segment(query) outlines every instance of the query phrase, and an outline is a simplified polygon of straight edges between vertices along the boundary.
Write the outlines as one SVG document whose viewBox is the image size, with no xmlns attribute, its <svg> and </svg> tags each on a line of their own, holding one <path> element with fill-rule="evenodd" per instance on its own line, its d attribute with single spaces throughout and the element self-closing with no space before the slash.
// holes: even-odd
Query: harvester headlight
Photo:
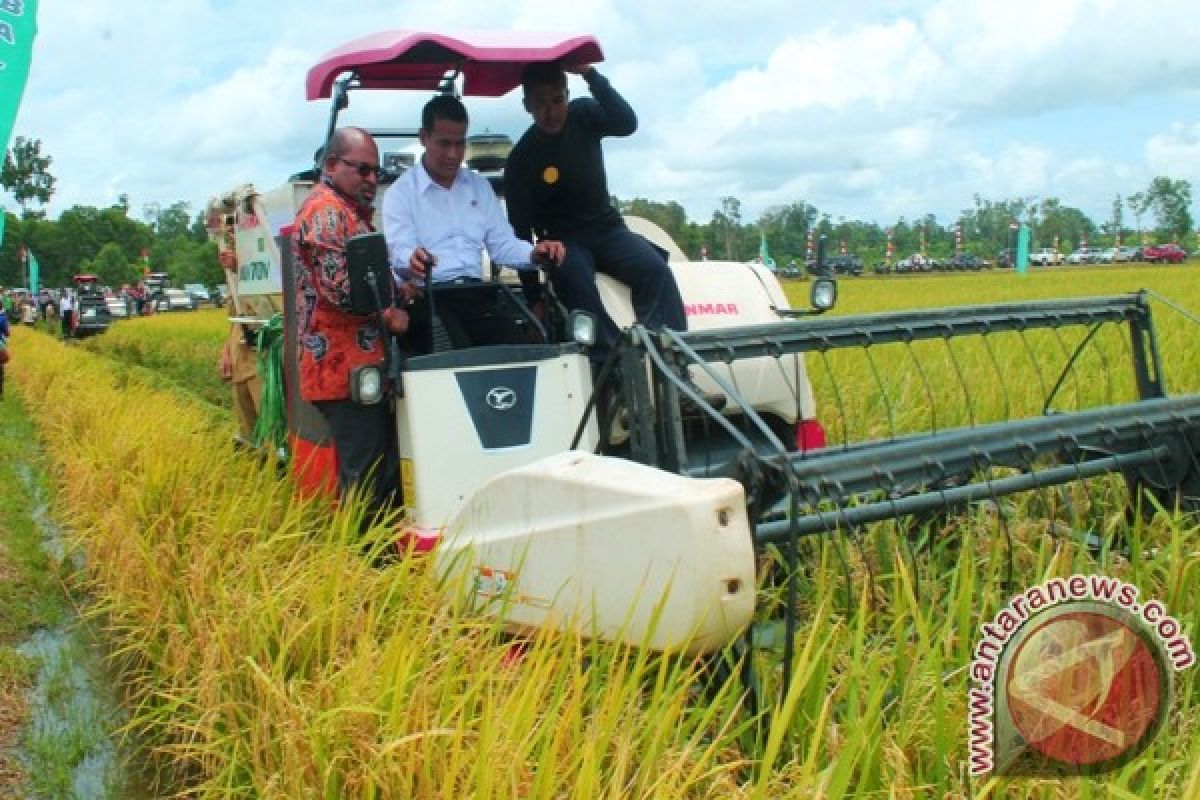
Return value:
<svg viewBox="0 0 1200 800">
<path fill-rule="evenodd" d="M 820 312 L 827 311 L 836 304 L 837 294 L 837 282 L 830 278 L 818 278 L 812 284 L 810 296 L 810 303 L 813 309 Z"/>
<path fill-rule="evenodd" d="M 354 402 L 363 405 L 372 405 L 377 404 L 383 399 L 384 391 L 384 382 L 381 368 L 377 365 L 365 365 L 352 370 L 350 383 L 351 395 Z"/>
<path fill-rule="evenodd" d="M 568 318 L 572 340 L 581 345 L 590 346 L 595 344 L 596 338 L 596 322 L 594 316 L 587 311 L 576 310 L 571 312 Z"/>
</svg>

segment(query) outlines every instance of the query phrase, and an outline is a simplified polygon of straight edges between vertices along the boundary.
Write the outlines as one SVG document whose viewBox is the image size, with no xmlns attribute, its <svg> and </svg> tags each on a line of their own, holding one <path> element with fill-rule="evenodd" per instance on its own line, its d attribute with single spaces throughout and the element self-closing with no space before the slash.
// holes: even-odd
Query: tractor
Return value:
<svg viewBox="0 0 1200 800">
<path fill-rule="evenodd" d="M 788 598 L 795 590 L 799 540 L 813 534 L 843 534 L 885 520 L 947 512 L 1019 493 L 1115 474 L 1160 501 L 1193 510 L 1200 506 L 1200 396 L 1168 397 L 1146 294 L 990 305 L 850 317 L 818 316 L 837 301 L 834 280 L 813 280 L 810 309 L 793 310 L 776 276 L 762 264 L 689 260 L 661 229 L 632 217 L 627 224 L 665 250 L 686 304 L 688 331 L 649 331 L 635 323 L 627 289 L 605 276 L 597 276 L 605 306 L 626 334 L 603 368 L 594 375 L 587 358 L 592 321 L 557 305 L 544 323 L 529 314 L 506 265 L 480 264 L 481 285 L 427 290 L 435 318 L 439 292 L 476 291 L 499 329 L 537 334 L 459 350 L 432 334 L 427 353 L 391 356 L 385 370 L 358 376 L 361 402 L 391 402 L 398 424 L 406 541 L 431 550 L 454 598 L 503 618 L 515 630 L 552 627 L 666 651 L 706 654 L 751 647 L 765 551 L 782 558 Z M 329 138 L 353 91 L 399 89 L 500 98 L 517 87 L 523 67 L 533 61 L 600 62 L 604 56 L 595 38 L 512 32 L 458 35 L 401 30 L 366 35 L 330 52 L 308 71 L 308 100 L 330 99 Z M 221 247 L 235 251 L 237 267 L 228 274 L 237 320 L 254 326 L 282 318 L 289 461 L 300 486 L 312 492 L 331 489 L 335 458 L 321 416 L 298 396 L 295 292 L 288 227 L 317 175 L 306 169 L 269 192 L 245 184 L 209 201 L 209 228 Z M 924 376 L 924 344 L 954 355 L 955 342 L 968 338 L 1037 350 L 1028 342 L 1041 331 L 1059 343 L 1049 377 L 1040 370 L 1035 413 L 986 419 L 972 411 L 969 385 L 955 386 L 968 401 L 947 400 Z M 852 437 L 850 399 L 837 391 L 835 359 L 891 347 L 914 366 L 916 401 L 931 417 L 926 430 L 911 432 L 887 423 L 896 413 L 885 390 L 872 413 L 883 422 Z M 1079 364 L 1102 330 L 1120 329 L 1136 390 L 1062 402 L 1078 381 Z M 391 302 L 386 246 L 368 236 L 350 249 L 357 305 L 365 313 Z M 379 131 L 383 188 L 410 164 L 415 131 Z M 838 431 L 821 426 L 809 374 L 815 362 L 832 376 Z M 678 376 L 688 368 L 702 389 L 726 395 L 724 409 L 713 408 Z M 783 687 L 790 666 L 796 604 L 779 604 L 787 628 Z M 947 402 L 963 413 L 936 415 Z"/>
</svg>

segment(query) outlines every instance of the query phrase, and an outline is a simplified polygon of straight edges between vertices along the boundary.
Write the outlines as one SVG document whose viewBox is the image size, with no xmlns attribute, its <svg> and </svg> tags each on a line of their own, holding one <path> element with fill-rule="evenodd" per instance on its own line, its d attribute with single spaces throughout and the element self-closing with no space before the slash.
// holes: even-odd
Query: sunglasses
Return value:
<svg viewBox="0 0 1200 800">
<path fill-rule="evenodd" d="M 360 177 L 365 178 L 373 175 L 377 178 L 380 176 L 382 168 L 378 165 L 374 165 L 363 162 L 355 161 L 343 158 L 339 156 L 337 159 L 347 165 L 355 169 Z"/>
</svg>

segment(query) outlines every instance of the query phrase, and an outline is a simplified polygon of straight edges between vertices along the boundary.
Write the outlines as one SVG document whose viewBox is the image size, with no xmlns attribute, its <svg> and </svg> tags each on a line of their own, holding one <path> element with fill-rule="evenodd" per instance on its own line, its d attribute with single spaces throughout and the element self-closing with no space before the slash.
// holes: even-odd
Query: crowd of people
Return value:
<svg viewBox="0 0 1200 800">
<path fill-rule="evenodd" d="M 143 283 L 123 284 L 119 289 L 113 290 L 98 287 L 79 289 L 70 287 L 55 289 L 43 288 L 34 293 L 22 288 L 0 289 L 0 302 L 10 324 L 35 325 L 41 323 L 63 325 L 63 334 L 69 333 L 72 312 L 78 309 L 80 293 L 100 292 L 106 297 L 112 297 L 124 304 L 127 316 L 141 316 L 153 313 L 154 306 L 152 294 Z"/>
</svg>

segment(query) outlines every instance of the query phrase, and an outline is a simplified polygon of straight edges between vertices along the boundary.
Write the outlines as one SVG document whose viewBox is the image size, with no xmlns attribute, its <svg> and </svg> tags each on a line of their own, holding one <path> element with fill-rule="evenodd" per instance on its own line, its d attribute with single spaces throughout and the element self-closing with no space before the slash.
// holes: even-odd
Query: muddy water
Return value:
<svg viewBox="0 0 1200 800">
<path fill-rule="evenodd" d="M 21 740 L 21 758 L 36 796 L 54 798 L 100 800 L 149 797 L 126 776 L 116 733 L 125 718 L 107 687 L 112 685 L 80 619 L 71 611 L 56 628 L 39 630 L 17 648 L 36 665 L 36 678 L 28 697 L 30 720 Z M 27 467 L 19 472 L 34 503 L 33 521 L 40 535 L 41 547 L 53 561 L 60 562 L 66 557 L 66 544 L 62 529 L 51 516 L 43 493 Z M 83 566 L 77 553 L 71 557 L 75 570 Z"/>
</svg>

